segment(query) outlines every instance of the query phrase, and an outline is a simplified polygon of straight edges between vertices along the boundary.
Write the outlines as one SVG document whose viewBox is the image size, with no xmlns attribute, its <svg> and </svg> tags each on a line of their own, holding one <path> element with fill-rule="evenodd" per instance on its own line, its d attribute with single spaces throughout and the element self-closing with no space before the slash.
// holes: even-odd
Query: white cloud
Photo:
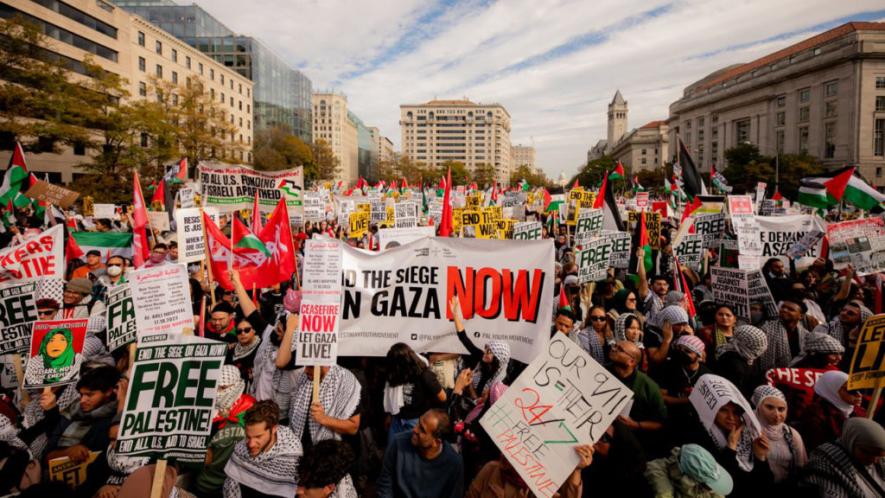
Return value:
<svg viewBox="0 0 885 498">
<path fill-rule="evenodd" d="M 720 0 L 652 1 L 510 0 L 484 4 L 481 0 L 447 1 L 445 7 L 415 0 L 383 2 L 303 1 L 257 0 L 244 10 L 240 1 L 214 0 L 202 6 L 237 31 L 257 36 L 306 72 L 318 89 L 339 82 L 354 112 L 399 144 L 399 104 L 466 96 L 477 102 L 501 102 L 512 115 L 512 142 L 536 144 L 538 163 L 552 176 L 573 172 L 585 160 L 587 148 L 605 135 L 605 106 L 618 88 L 630 104 L 630 127 L 667 117 L 669 104 L 680 97 L 685 86 L 724 66 L 753 59 L 816 34 L 815 26 L 878 10 L 883 8 L 879 1 L 830 2 L 826 0 L 734 1 Z"/>
</svg>

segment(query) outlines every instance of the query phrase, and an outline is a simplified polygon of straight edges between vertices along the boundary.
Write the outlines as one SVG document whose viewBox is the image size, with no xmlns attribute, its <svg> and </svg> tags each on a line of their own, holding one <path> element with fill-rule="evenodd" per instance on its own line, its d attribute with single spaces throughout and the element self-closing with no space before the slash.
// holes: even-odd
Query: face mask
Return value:
<svg viewBox="0 0 885 498">
<path fill-rule="evenodd" d="M 106 271 L 107 271 L 108 275 L 115 277 L 120 275 L 122 272 L 122 267 L 118 266 L 109 266 Z"/>
<path fill-rule="evenodd" d="M 758 311 L 751 311 L 750 313 L 751 323 L 755 325 L 761 323 L 764 319 L 765 317 L 764 312 Z"/>
</svg>

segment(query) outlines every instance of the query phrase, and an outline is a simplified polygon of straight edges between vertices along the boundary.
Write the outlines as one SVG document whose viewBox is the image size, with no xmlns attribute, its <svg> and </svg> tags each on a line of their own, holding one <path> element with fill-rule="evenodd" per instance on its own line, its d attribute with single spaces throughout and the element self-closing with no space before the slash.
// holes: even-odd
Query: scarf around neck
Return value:
<svg viewBox="0 0 885 498">
<path fill-rule="evenodd" d="M 354 375 L 347 370 L 337 365 L 332 365 L 320 384 L 319 400 L 324 409 L 326 415 L 341 420 L 351 418 L 360 400 L 360 384 Z M 310 415 L 310 408 L 313 391 L 313 381 L 304 373 L 304 369 L 300 369 L 295 374 L 295 378 L 293 382 L 291 403 L 289 411 L 290 427 L 296 438 L 300 441 L 306 423 L 310 431 L 311 439 L 314 443 L 328 439 L 340 440 L 340 436 L 330 429 L 317 423 Z"/>
</svg>

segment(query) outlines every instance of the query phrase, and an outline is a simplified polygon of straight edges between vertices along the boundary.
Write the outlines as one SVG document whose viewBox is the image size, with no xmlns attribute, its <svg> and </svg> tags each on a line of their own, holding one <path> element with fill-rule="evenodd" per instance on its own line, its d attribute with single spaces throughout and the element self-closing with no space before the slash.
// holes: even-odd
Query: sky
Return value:
<svg viewBox="0 0 885 498">
<path fill-rule="evenodd" d="M 511 115 L 511 143 L 536 146 L 536 163 L 553 179 L 563 172 L 572 176 L 585 161 L 588 148 L 606 136 L 606 110 L 618 88 L 629 103 L 628 129 L 668 116 L 668 108 L 689 84 L 725 66 L 752 60 L 849 21 L 885 21 L 885 7 L 880 0 L 835 1 L 829 0 L 642 0 L 507 0 L 503 1 L 471 0 L 250 0 L 247 10 L 241 0 L 193 0 L 235 31 L 257 37 L 312 80 L 314 91 L 334 90 L 347 95 L 349 108 L 369 126 L 376 126 L 400 148 L 399 105 L 465 97 L 475 102 L 502 104 Z"/>
</svg>

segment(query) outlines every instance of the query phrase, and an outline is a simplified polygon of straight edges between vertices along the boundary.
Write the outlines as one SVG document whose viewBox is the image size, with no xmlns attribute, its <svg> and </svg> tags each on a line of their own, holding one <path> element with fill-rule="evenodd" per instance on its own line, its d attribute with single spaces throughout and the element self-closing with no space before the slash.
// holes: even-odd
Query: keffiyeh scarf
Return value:
<svg viewBox="0 0 885 498">
<path fill-rule="evenodd" d="M 613 333 L 615 341 L 629 341 L 626 337 L 627 323 L 628 319 L 632 318 L 640 322 L 640 331 L 641 331 L 641 321 L 633 313 L 623 313 L 615 320 Z M 640 332 L 640 337 L 635 341 L 630 341 L 631 342 L 641 349 L 644 349 L 644 344 L 642 340 L 643 334 Z"/>
<path fill-rule="evenodd" d="M 262 341 L 260 338 L 256 337 L 250 344 L 244 346 L 237 342 L 233 349 L 232 358 L 235 361 L 246 357 L 253 353 L 258 348 Z"/>
<path fill-rule="evenodd" d="M 789 343 L 788 332 L 779 319 L 767 321 L 763 324 L 762 329 L 768 340 L 768 345 L 767 349 L 760 359 L 760 365 L 763 372 L 773 368 L 779 368 L 788 367 L 793 359 Z M 799 339 L 800 352 L 805 348 L 805 340 L 808 332 L 800 321 L 797 325 L 797 331 Z"/>
<path fill-rule="evenodd" d="M 732 340 L 718 346 L 716 352 L 717 358 L 727 352 L 735 352 L 747 361 L 750 365 L 765 352 L 769 346 L 768 338 L 764 332 L 758 328 L 750 325 L 742 325 L 735 327 Z"/>
<path fill-rule="evenodd" d="M 576 335 L 579 346 L 590 354 L 593 358 L 595 360 L 603 365 L 606 361 L 604 350 L 604 344 L 600 342 L 599 338 L 596 332 L 591 326 L 582 330 Z"/>
<path fill-rule="evenodd" d="M 276 440 L 273 447 L 253 458 L 249 452 L 245 440 L 238 442 L 224 470 L 227 475 L 224 485 L 224 498 L 241 497 L 240 484 L 267 495 L 278 496 L 294 496 L 297 490 L 296 472 L 298 459 L 302 454 L 301 442 L 287 426 L 276 426 Z"/>
<path fill-rule="evenodd" d="M 219 374 L 217 394 L 215 402 L 215 407 L 220 417 L 226 417 L 229 413 L 231 408 L 240 396 L 245 391 L 245 383 L 242 379 L 239 371 L 234 365 L 223 365 Z"/>
<path fill-rule="evenodd" d="M 326 415 L 343 421 L 351 417 L 359 404 L 361 386 L 355 376 L 347 370 L 337 365 L 332 365 L 327 373 L 320 383 L 319 399 Z M 295 436 L 300 441 L 306 423 L 309 427 L 311 439 L 314 443 L 328 439 L 340 440 L 340 436 L 332 430 L 317 423 L 310 415 L 310 408 L 313 392 L 313 381 L 304 373 L 304 369 L 300 369 L 295 373 L 289 415 L 289 424 Z"/>
<path fill-rule="evenodd" d="M 503 381 L 507 373 L 507 369 L 510 359 L 511 354 L 509 345 L 503 342 L 497 341 L 492 341 L 487 343 L 487 347 L 498 360 L 499 365 L 497 370 L 485 384 L 486 389 L 495 383 Z M 472 381 L 473 387 L 477 390 L 482 380 L 482 369 L 477 367 L 474 371 L 474 375 Z"/>
</svg>

